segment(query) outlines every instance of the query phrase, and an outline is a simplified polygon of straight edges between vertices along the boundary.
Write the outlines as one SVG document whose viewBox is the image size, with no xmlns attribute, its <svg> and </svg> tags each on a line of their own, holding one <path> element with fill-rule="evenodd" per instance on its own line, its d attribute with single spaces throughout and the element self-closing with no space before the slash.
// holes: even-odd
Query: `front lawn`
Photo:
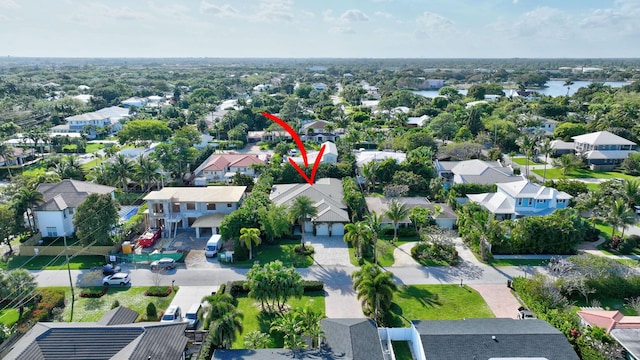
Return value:
<svg viewBox="0 0 640 360">
<path fill-rule="evenodd" d="M 382 236 L 378 239 L 378 261 L 380 266 L 385 267 L 389 267 L 394 265 L 395 259 L 393 254 L 395 249 L 400 245 L 410 242 L 415 242 L 416 244 L 420 240 L 416 237 L 400 238 L 393 244 L 389 241 L 393 238 L 392 237 Z M 360 266 L 355 255 L 355 249 L 348 243 L 348 248 L 350 260 L 351 264 L 355 266 Z"/>
<path fill-rule="evenodd" d="M 488 262 L 489 265 L 497 267 L 504 266 L 546 266 L 549 260 L 543 259 L 493 259 Z"/>
<path fill-rule="evenodd" d="M 109 311 L 116 300 L 123 306 L 135 311 L 139 314 L 137 321 L 144 321 L 146 310 L 148 303 L 153 302 L 157 309 L 158 317 L 169 306 L 178 289 L 177 285 L 169 296 L 163 297 L 145 296 L 144 293 L 149 287 L 144 286 L 140 287 L 110 287 L 105 295 L 99 298 L 79 297 L 80 288 L 75 288 L 75 300 L 73 322 L 94 322 L 99 320 L 105 312 Z M 71 310 L 70 301 L 71 296 L 69 288 L 64 288 L 66 293 L 67 303 L 63 315 L 63 319 L 67 322 L 70 318 Z M 155 319 L 150 321 L 157 321 Z"/>
<path fill-rule="evenodd" d="M 524 157 L 512 157 L 510 158 L 512 162 L 522 166 L 526 166 L 527 164 L 527 159 Z M 531 159 L 528 160 L 528 165 L 539 165 L 542 164 Z"/>
<path fill-rule="evenodd" d="M 87 172 L 96 167 L 97 167 L 102 164 L 102 162 L 106 159 L 96 158 L 94 159 L 81 165 L 82 169 L 86 172 Z"/>
<path fill-rule="evenodd" d="M 390 311 L 385 320 L 386 325 L 392 327 L 410 327 L 410 320 L 456 320 L 468 318 L 493 318 L 494 315 L 480 294 L 468 286 L 450 285 L 412 285 L 410 286 L 400 286 L 398 290 L 394 295 Z"/>
<path fill-rule="evenodd" d="M 635 177 L 618 172 L 608 171 L 610 172 L 604 172 L 594 171 L 587 169 L 579 169 L 573 170 L 568 172 L 566 176 L 562 175 L 562 170 L 558 168 L 547 168 L 546 173 L 547 180 L 548 179 L 577 178 L 587 178 L 610 179 L 619 178 L 623 179 L 628 180 L 634 179 Z M 538 175 L 543 176 L 544 170 L 542 169 L 531 170 Z"/>
<path fill-rule="evenodd" d="M 5 308 L 0 310 L 0 324 L 3 324 L 9 328 L 10 328 L 18 321 L 19 313 L 18 309 L 16 308 Z"/>
<path fill-rule="evenodd" d="M 282 240 L 277 244 L 272 245 L 268 244 L 262 244 L 259 246 L 253 248 L 253 259 L 251 260 L 234 261 L 232 266 L 239 267 L 251 267 L 257 261 L 261 264 L 265 264 L 277 260 L 281 260 L 286 267 L 292 266 L 298 268 L 305 268 L 311 266 L 313 263 L 313 255 L 305 256 L 299 254 L 294 251 L 295 247 L 301 244 L 299 240 L 290 239 L 292 240 Z"/>
<path fill-rule="evenodd" d="M 104 144 L 100 143 L 88 143 L 86 146 L 86 153 L 94 153 L 104 148 Z"/>
<path fill-rule="evenodd" d="M 34 257 L 30 256 L 14 256 L 8 261 L 7 268 L 9 270 L 19 268 L 23 268 L 29 270 L 66 270 L 65 257 L 60 255 L 60 257 L 39 255 Z M 69 257 L 70 268 L 74 270 L 83 269 L 89 269 L 93 267 L 105 265 L 105 256 L 99 255 L 79 255 L 74 257 Z"/>
<path fill-rule="evenodd" d="M 260 303 L 244 294 L 238 294 L 236 297 L 238 304 L 237 308 L 239 312 L 243 314 L 243 330 L 231 347 L 235 349 L 243 349 L 244 337 L 247 333 L 258 330 L 264 333 L 269 333 L 271 321 L 278 315 L 265 313 L 259 310 Z M 287 303 L 293 309 L 301 309 L 308 305 L 316 312 L 320 312 L 325 313 L 325 305 L 324 292 L 319 291 L 315 292 L 307 292 L 304 296 L 299 299 L 290 299 Z M 272 336 L 272 347 L 279 348 L 283 348 L 283 340 L 281 336 L 274 336 L 275 332 Z"/>
</svg>

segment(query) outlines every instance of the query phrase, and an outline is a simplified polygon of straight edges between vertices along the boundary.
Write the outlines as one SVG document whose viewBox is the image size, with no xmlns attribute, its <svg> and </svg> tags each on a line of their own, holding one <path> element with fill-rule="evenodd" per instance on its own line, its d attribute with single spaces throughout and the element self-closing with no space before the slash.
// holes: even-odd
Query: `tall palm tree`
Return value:
<svg viewBox="0 0 640 360">
<path fill-rule="evenodd" d="M 78 158 L 74 156 L 68 155 L 61 158 L 55 166 L 55 172 L 59 175 L 61 179 L 85 180 L 85 174 L 81 164 L 79 162 Z"/>
<path fill-rule="evenodd" d="M 554 160 L 553 161 L 554 166 L 560 168 L 562 175 L 566 177 L 569 172 L 577 168 L 580 160 L 573 154 L 565 154 Z"/>
<path fill-rule="evenodd" d="M 237 334 L 242 332 L 243 328 L 242 321 L 243 316 L 235 307 L 231 310 L 226 312 L 219 317 L 215 319 L 210 323 L 208 337 L 213 337 L 213 344 L 218 348 L 229 349 L 237 337 Z"/>
<path fill-rule="evenodd" d="M 624 236 L 624 232 L 628 224 L 629 225 L 634 224 L 637 218 L 635 214 L 627 205 L 623 199 L 618 199 L 613 203 L 612 203 L 610 211 L 607 217 L 607 221 L 612 227 L 612 232 L 611 237 L 613 238 L 618 227 L 622 228 L 621 234 L 621 238 L 625 237 Z"/>
<path fill-rule="evenodd" d="M 312 201 L 309 197 L 305 196 L 296 197 L 289 210 L 289 214 L 292 221 L 297 222 L 301 227 L 301 246 L 304 247 L 304 242 L 305 226 L 307 219 L 317 216 L 318 212 Z"/>
<path fill-rule="evenodd" d="M 252 260 L 252 245 L 255 244 L 256 246 L 260 244 L 261 241 L 260 236 L 260 230 L 256 228 L 241 228 L 240 233 L 241 234 L 239 238 L 241 244 L 248 248 L 249 252 L 249 259 Z"/>
<path fill-rule="evenodd" d="M 364 164 L 362 168 L 362 174 L 364 178 L 367 190 L 369 193 L 372 186 L 375 190 L 377 173 L 380 166 L 377 161 L 371 161 Z"/>
<path fill-rule="evenodd" d="M 270 329 L 283 333 L 284 337 L 284 348 L 293 349 L 305 348 L 305 343 L 302 337 L 303 327 L 303 323 L 296 313 L 291 312 L 280 314 L 271 324 Z"/>
<path fill-rule="evenodd" d="M 14 150 L 12 146 L 8 145 L 9 144 L 0 143 L 0 158 L 2 158 L 4 162 L 4 167 L 6 167 L 8 172 L 9 177 L 11 178 L 12 176 L 10 168 L 11 165 L 8 163 L 13 160 L 14 160 L 14 158 L 13 154 Z"/>
<path fill-rule="evenodd" d="M 32 231 L 34 231 L 36 226 L 35 222 L 34 213 L 34 208 L 40 203 L 44 202 L 43 194 L 38 191 L 34 189 L 26 188 L 22 188 L 15 196 L 14 208 L 16 211 L 17 223 L 21 225 L 22 221 L 19 221 L 24 218 L 25 211 L 27 215 L 27 222 Z"/>
<path fill-rule="evenodd" d="M 161 174 L 159 173 L 160 167 L 159 163 L 155 161 L 148 157 L 140 156 L 134 166 L 135 172 L 135 178 L 139 183 L 146 193 L 149 191 L 152 185 L 156 185 L 161 179 Z"/>
<path fill-rule="evenodd" d="M 398 289 L 393 279 L 393 274 L 382 270 L 378 265 L 370 264 L 366 264 L 360 269 L 352 274 L 354 291 L 356 291 L 357 297 L 362 303 L 364 315 L 372 316 L 379 325 L 383 325 L 382 324 L 386 311 L 390 307 L 394 292 Z"/>
<path fill-rule="evenodd" d="M 324 335 L 320 322 L 325 316 L 320 312 L 315 311 L 307 304 L 303 309 L 298 311 L 298 316 L 302 325 L 303 332 L 311 338 L 311 344 L 312 348 L 316 348 L 318 345 L 320 336 Z"/>
<path fill-rule="evenodd" d="M 372 237 L 373 253 L 373 261 L 376 265 L 378 262 L 377 246 L 378 236 L 382 229 L 382 222 L 383 218 L 382 215 L 378 215 L 375 211 L 373 211 L 364 216 L 364 221 L 370 229 Z"/>
<path fill-rule="evenodd" d="M 570 88 L 574 83 L 571 79 L 567 79 L 564 84 L 564 85 L 567 89 L 567 93 L 566 95 L 568 98 L 569 94 Z"/>
<path fill-rule="evenodd" d="M 115 158 L 115 162 L 113 164 L 113 169 L 114 173 L 117 177 L 121 184 L 123 192 L 127 187 L 128 180 L 132 178 L 134 171 L 134 167 L 132 163 L 122 154 L 118 154 Z"/>
<path fill-rule="evenodd" d="M 545 137 L 542 142 L 541 141 L 538 145 L 538 151 L 545 156 L 544 170 L 543 173 L 543 184 L 546 180 L 546 171 L 548 159 L 548 156 L 552 153 L 553 149 L 551 145 L 551 140 L 547 137 Z"/>
<path fill-rule="evenodd" d="M 627 207 L 631 208 L 636 205 L 640 204 L 640 182 L 635 179 L 629 179 L 625 181 L 623 189 L 623 195 L 626 201 Z"/>
<path fill-rule="evenodd" d="M 388 210 L 385 212 L 385 216 L 390 219 L 393 223 L 394 227 L 394 236 L 393 241 L 396 242 L 397 238 L 398 223 L 403 220 L 407 219 L 410 210 L 406 206 L 405 204 L 401 202 L 394 198 L 389 204 Z"/>
<path fill-rule="evenodd" d="M 522 135 L 516 140 L 516 144 L 520 147 L 521 151 L 525 154 L 526 158 L 526 173 L 527 179 L 529 176 L 529 160 L 533 151 L 534 145 L 534 144 L 530 136 L 526 135 Z"/>
<path fill-rule="evenodd" d="M 355 254 L 356 258 L 362 257 L 364 244 L 368 243 L 372 237 L 370 229 L 365 222 L 358 222 L 356 223 L 352 223 L 346 224 L 344 228 L 345 232 L 344 239 L 345 242 L 351 243 L 355 250 Z"/>
</svg>

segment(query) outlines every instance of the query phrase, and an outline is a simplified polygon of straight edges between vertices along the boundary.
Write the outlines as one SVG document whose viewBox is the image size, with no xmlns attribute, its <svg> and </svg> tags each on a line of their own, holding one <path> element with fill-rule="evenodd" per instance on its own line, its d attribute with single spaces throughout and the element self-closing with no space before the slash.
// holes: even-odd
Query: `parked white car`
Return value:
<svg viewBox="0 0 640 360">
<path fill-rule="evenodd" d="M 104 277 L 102 281 L 104 286 L 117 285 L 124 286 L 130 283 L 130 279 L 128 274 L 126 273 L 118 272 L 120 273 L 115 273 L 115 274 Z"/>
</svg>

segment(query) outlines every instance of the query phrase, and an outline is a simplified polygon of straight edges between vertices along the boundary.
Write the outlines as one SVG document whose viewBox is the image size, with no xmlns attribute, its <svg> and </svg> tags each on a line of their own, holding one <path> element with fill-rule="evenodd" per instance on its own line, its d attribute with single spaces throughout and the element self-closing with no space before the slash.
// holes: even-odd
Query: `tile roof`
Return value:
<svg viewBox="0 0 640 360">
<path fill-rule="evenodd" d="M 171 201 L 175 202 L 220 203 L 239 202 L 242 198 L 246 190 L 246 186 L 208 186 L 206 187 L 166 187 L 158 191 L 153 191 L 144 197 L 144 201 Z"/>
<path fill-rule="evenodd" d="M 362 167 L 365 164 L 374 161 L 383 161 L 389 158 L 394 158 L 399 164 L 406 160 L 406 154 L 402 152 L 384 151 L 361 151 L 359 152 L 354 152 L 356 159 L 356 163 L 358 167 Z"/>
<path fill-rule="evenodd" d="M 90 182 L 81 181 L 69 179 L 65 179 L 56 184 L 48 183 L 43 183 L 37 186 L 37 190 L 43 194 L 44 202 L 35 211 L 60 211 L 69 207 L 76 208 L 85 200 L 88 195 L 93 194 L 109 194 L 115 191 L 113 187 L 95 184 Z"/>
<path fill-rule="evenodd" d="M 535 319 L 525 320 L 519 320 L 503 318 L 489 318 L 483 319 L 412 321 L 419 334 L 424 350 L 429 359 L 442 360 L 508 358 L 539 358 L 567 360 L 578 360 L 578 357 L 566 338 L 561 332 L 542 320 Z"/>
<path fill-rule="evenodd" d="M 608 151 L 592 150 L 584 153 L 585 158 L 590 160 L 603 159 L 625 159 L 631 154 L 637 152 L 634 150 L 610 150 Z"/>
<path fill-rule="evenodd" d="M 620 311 L 590 310 L 582 310 L 577 312 L 580 317 L 591 326 L 596 326 L 604 328 L 608 333 L 614 329 L 640 329 L 640 316 L 624 316 Z"/>
<path fill-rule="evenodd" d="M 251 164 L 256 163 L 260 164 L 264 164 L 264 161 L 260 159 L 257 155 L 253 154 L 226 154 L 218 155 L 214 154 L 209 158 L 204 166 L 199 170 L 199 174 L 202 171 L 227 171 L 227 168 L 231 166 L 237 167 L 244 166 L 248 167 Z"/>
<path fill-rule="evenodd" d="M 326 318 L 321 320 L 327 343 L 331 349 L 336 354 L 343 354 L 347 358 L 355 360 L 371 360 L 384 359 L 381 342 L 375 322 L 371 319 L 352 319 Z"/>
<path fill-rule="evenodd" d="M 635 143 L 612 133 L 607 131 L 601 131 L 572 137 L 574 142 L 585 143 L 592 145 L 637 145 Z"/>
<path fill-rule="evenodd" d="M 301 184 L 278 184 L 273 186 L 270 196 L 270 198 L 275 204 L 289 206 L 292 204 L 296 197 L 305 196 L 310 198 L 318 210 L 318 215 L 311 221 L 324 222 L 349 222 L 347 207 L 343 200 L 342 181 L 332 178 L 323 178 L 317 180 L 313 186 L 307 183 Z"/>
</svg>

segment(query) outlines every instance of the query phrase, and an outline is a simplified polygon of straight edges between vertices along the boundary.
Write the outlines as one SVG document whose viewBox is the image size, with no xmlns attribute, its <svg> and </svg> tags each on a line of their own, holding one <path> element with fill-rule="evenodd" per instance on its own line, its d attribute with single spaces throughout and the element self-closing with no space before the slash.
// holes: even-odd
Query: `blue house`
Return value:
<svg viewBox="0 0 640 360">
<path fill-rule="evenodd" d="M 635 153 L 636 143 L 609 132 L 605 131 L 601 131 L 572 137 L 574 141 L 574 149 L 577 155 L 584 157 L 592 170 L 611 170 L 620 165 L 631 153 Z"/>
<path fill-rule="evenodd" d="M 556 189 L 532 183 L 527 180 L 505 183 L 497 183 L 497 193 L 468 194 L 467 197 L 471 200 L 481 205 L 493 213 L 498 220 L 513 219 L 529 216 L 542 216 L 550 214 L 556 210 L 566 208 L 572 196 Z"/>
</svg>

